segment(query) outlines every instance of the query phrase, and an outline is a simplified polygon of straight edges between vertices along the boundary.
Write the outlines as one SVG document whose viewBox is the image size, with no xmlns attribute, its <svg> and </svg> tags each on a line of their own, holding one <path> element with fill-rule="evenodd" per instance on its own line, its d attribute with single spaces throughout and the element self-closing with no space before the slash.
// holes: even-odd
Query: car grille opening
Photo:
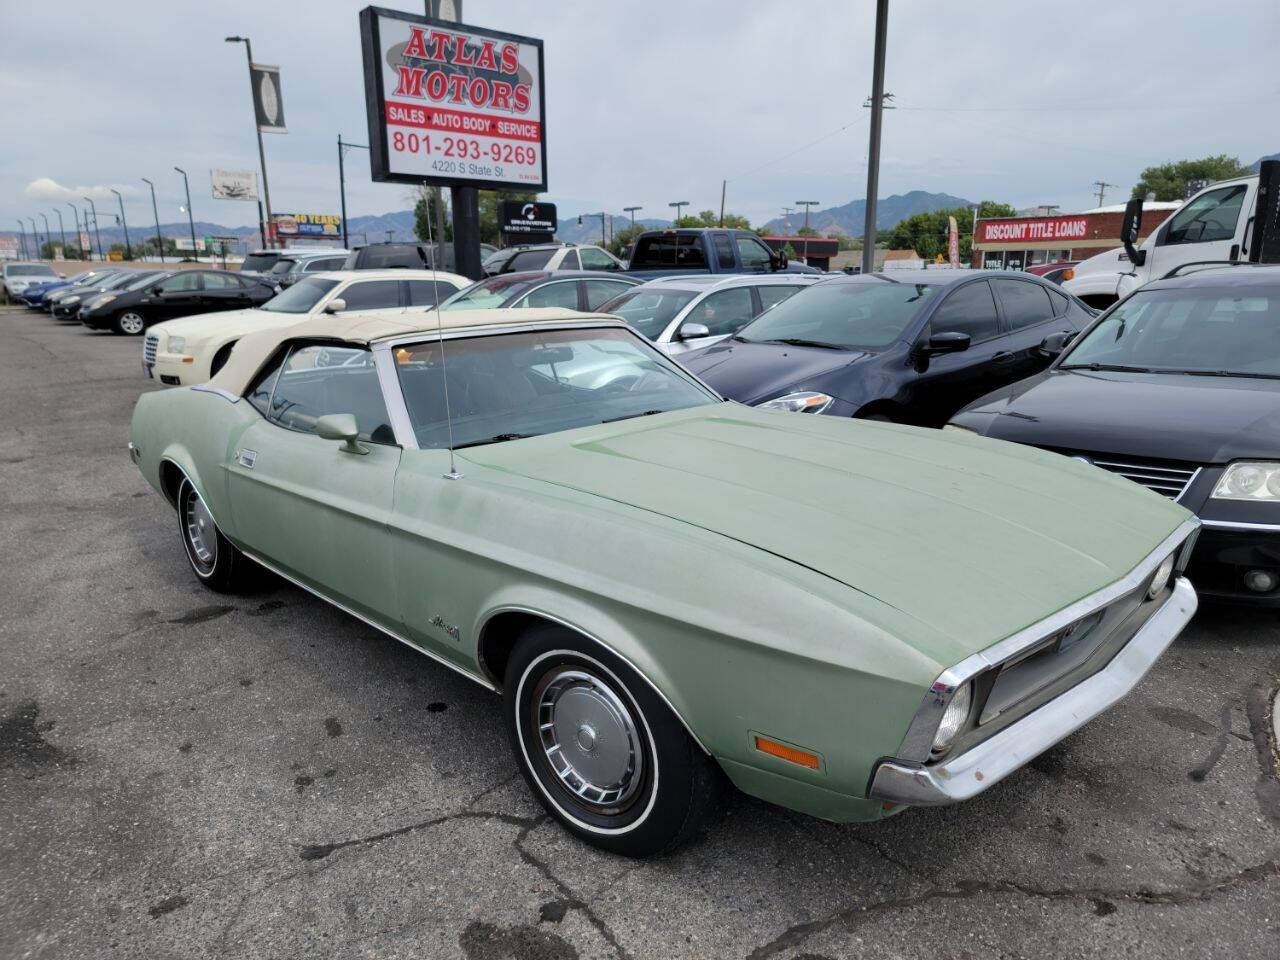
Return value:
<svg viewBox="0 0 1280 960">
<path fill-rule="evenodd" d="M 1124 477 L 1172 500 L 1178 500 L 1189 486 L 1199 469 L 1196 465 L 1172 461 L 1146 460 L 1085 452 L 1059 450 L 1058 452 L 1089 463 Z"/>
<path fill-rule="evenodd" d="M 144 346 L 144 362 L 150 364 L 155 363 L 158 346 L 159 338 L 158 334 L 148 334 L 145 339 Z"/>
</svg>

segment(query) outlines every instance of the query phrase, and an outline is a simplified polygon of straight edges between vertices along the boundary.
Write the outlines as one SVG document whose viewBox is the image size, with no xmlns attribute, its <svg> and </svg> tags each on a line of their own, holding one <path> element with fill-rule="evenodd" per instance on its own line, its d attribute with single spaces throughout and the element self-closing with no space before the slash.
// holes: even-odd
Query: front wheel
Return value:
<svg viewBox="0 0 1280 960">
<path fill-rule="evenodd" d="M 135 336 L 142 334 L 146 326 L 144 318 L 138 312 L 126 310 L 117 315 L 114 322 L 116 332 L 124 335 Z"/>
<path fill-rule="evenodd" d="M 229 542 L 218 528 L 206 504 L 189 480 L 184 478 L 178 491 L 177 508 L 180 533 L 191 568 L 199 580 L 210 589 L 223 593 L 236 592 L 244 586 L 247 569 L 250 565 L 248 558 Z"/>
<path fill-rule="evenodd" d="M 666 703 L 629 665 L 566 628 L 545 625 L 526 632 L 508 662 L 504 685 L 504 711 L 516 761 L 539 802 L 569 831 L 593 846 L 625 856 L 644 857 L 664 852 L 692 836 L 713 805 L 719 782 L 714 764 L 695 743 Z"/>
</svg>

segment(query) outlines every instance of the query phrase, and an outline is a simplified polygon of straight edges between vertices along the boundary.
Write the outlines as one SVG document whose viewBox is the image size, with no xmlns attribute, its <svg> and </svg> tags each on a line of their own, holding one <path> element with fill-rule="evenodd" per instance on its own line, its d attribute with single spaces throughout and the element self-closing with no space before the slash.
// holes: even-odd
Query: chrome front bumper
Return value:
<svg viewBox="0 0 1280 960">
<path fill-rule="evenodd" d="M 1105 668 L 968 751 L 934 765 L 913 766 L 890 760 L 881 763 L 874 773 L 869 797 L 877 800 L 920 806 L 947 804 L 971 798 L 1003 779 L 1116 703 L 1132 690 L 1194 615 L 1198 597 L 1187 578 L 1179 576 L 1167 600 L 1134 635 Z"/>
</svg>

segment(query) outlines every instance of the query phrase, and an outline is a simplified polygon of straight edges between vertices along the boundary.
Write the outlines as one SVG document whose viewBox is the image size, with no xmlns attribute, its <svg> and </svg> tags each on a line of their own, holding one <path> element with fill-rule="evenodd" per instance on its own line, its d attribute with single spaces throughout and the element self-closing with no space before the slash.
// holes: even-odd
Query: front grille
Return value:
<svg viewBox="0 0 1280 960">
<path fill-rule="evenodd" d="M 1113 457 L 1106 454 L 1093 454 L 1088 452 L 1058 451 L 1066 455 L 1080 459 L 1124 477 L 1172 500 L 1177 500 L 1184 492 L 1198 471 L 1197 465 L 1170 461 L 1148 460 Z"/>
<path fill-rule="evenodd" d="M 154 365 L 158 347 L 159 338 L 158 334 L 148 334 L 145 339 L 144 346 L 144 363 Z"/>
</svg>

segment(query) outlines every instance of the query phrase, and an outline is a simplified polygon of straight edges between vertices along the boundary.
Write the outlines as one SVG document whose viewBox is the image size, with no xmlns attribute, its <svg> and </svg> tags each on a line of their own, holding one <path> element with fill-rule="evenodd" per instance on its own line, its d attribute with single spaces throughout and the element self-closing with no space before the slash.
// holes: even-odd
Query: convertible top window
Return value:
<svg viewBox="0 0 1280 960">
<path fill-rule="evenodd" d="M 461 447 L 556 432 L 590 425 L 719 402 L 717 397 L 628 330 L 608 329 L 542 330 L 445 340 L 445 363 L 441 363 L 439 340 L 430 340 L 395 350 L 396 365 L 413 428 L 421 447 L 444 448 L 450 441 L 445 397 L 446 369 L 454 446 Z"/>
</svg>

